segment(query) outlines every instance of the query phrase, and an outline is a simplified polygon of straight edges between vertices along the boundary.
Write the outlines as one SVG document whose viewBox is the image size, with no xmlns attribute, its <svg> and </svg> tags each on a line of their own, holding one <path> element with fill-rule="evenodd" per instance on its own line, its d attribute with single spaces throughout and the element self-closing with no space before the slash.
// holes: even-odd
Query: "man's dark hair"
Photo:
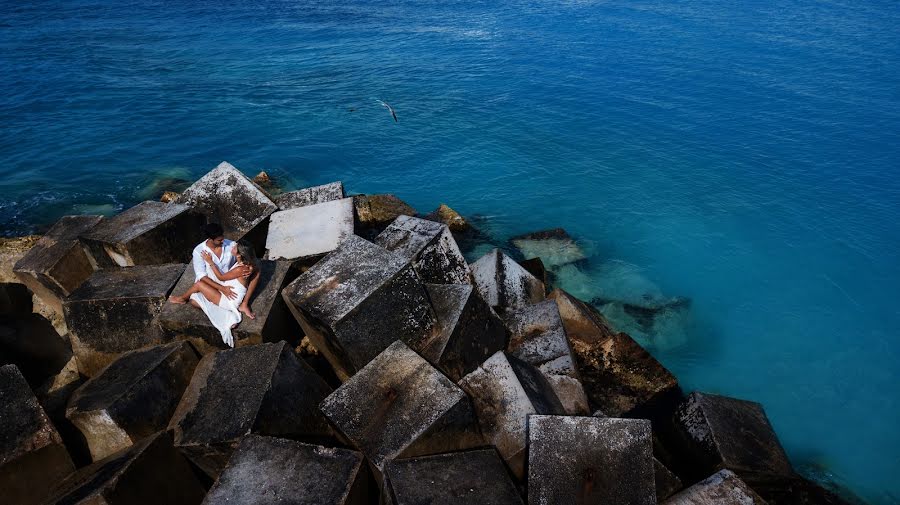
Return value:
<svg viewBox="0 0 900 505">
<path fill-rule="evenodd" d="M 207 239 L 213 239 L 224 236 L 224 230 L 222 226 L 217 223 L 209 223 L 204 225 L 202 230 Z"/>
</svg>

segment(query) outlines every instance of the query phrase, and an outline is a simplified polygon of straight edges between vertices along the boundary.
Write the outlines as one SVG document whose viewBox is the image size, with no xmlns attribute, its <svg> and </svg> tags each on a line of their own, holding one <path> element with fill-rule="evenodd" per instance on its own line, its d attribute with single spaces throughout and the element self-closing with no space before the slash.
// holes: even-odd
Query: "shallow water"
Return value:
<svg viewBox="0 0 900 505">
<path fill-rule="evenodd" d="M 894 2 L 788 1 L 756 2 L 556 2 L 354 2 L 139 2 L 128 8 L 115 1 L 61 2 L 0 3 L 0 125 L 1 235 L 38 230 L 65 212 L 113 213 L 157 192 L 156 180 L 194 179 L 225 159 L 251 174 L 265 168 L 292 188 L 342 179 L 350 192 L 393 192 L 425 212 L 444 201 L 466 215 L 478 215 L 497 241 L 536 229 L 565 226 L 590 256 L 586 267 L 558 271 L 559 282 L 582 298 L 631 302 L 686 297 L 691 304 L 641 323 L 616 303 L 601 305 L 612 320 L 641 339 L 686 387 L 761 400 L 795 465 L 811 476 L 838 481 L 876 504 L 900 502 L 900 415 L 898 371 L 900 315 L 895 290 L 900 280 L 900 179 L 896 176 L 900 157 L 900 10 Z M 394 105 L 400 122 L 394 123 L 376 97 Z"/>
</svg>

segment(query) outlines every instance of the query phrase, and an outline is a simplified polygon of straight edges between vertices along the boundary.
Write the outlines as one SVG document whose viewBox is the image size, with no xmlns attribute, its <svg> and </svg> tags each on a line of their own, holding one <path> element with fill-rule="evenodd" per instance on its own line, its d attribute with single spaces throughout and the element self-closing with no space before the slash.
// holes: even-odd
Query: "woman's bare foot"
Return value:
<svg viewBox="0 0 900 505">
<path fill-rule="evenodd" d="M 255 314 L 250 310 L 249 306 L 243 304 L 239 307 L 239 311 L 245 315 L 251 320 L 255 319 Z"/>
<path fill-rule="evenodd" d="M 171 303 L 178 304 L 185 304 L 186 300 L 182 297 L 180 296 L 172 295 L 168 297 L 168 301 Z"/>
</svg>

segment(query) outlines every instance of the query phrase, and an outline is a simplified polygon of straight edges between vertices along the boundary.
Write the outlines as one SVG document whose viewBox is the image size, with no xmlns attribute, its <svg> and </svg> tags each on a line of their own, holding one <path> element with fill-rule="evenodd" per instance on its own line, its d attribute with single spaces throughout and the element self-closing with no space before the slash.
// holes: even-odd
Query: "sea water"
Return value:
<svg viewBox="0 0 900 505">
<path fill-rule="evenodd" d="M 226 159 L 251 175 L 264 168 L 290 188 L 342 180 L 350 192 L 393 192 L 424 212 L 444 202 L 477 221 L 500 246 L 512 235 L 561 225 L 590 256 L 586 264 L 558 268 L 557 282 L 603 309 L 615 324 L 633 334 L 679 377 L 685 390 L 696 389 L 762 401 L 795 466 L 810 477 L 840 483 L 875 504 L 900 501 L 900 403 L 898 397 L 900 246 L 900 8 L 895 1 L 593 1 L 474 2 L 148 1 L 81 0 L 16 2 L 0 1 L 0 235 L 38 232 L 64 213 L 114 213 L 158 192 L 162 186 L 185 184 Z M 625 307 L 674 299 L 690 300 L 646 319 Z M 394 106 L 399 121 L 395 123 L 379 99 Z"/>
</svg>

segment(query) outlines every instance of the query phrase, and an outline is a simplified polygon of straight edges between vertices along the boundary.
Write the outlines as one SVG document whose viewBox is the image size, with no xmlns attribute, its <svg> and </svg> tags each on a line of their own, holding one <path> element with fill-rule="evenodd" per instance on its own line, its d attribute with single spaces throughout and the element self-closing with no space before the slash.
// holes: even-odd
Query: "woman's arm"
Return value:
<svg viewBox="0 0 900 505">
<path fill-rule="evenodd" d="M 223 274 L 218 267 L 212 260 L 212 256 L 208 252 L 204 251 L 202 254 L 204 260 L 211 268 L 211 269 L 218 280 L 223 282 L 241 277 L 246 276 L 249 271 L 250 267 L 243 265 L 238 265 L 227 272 Z"/>
</svg>

